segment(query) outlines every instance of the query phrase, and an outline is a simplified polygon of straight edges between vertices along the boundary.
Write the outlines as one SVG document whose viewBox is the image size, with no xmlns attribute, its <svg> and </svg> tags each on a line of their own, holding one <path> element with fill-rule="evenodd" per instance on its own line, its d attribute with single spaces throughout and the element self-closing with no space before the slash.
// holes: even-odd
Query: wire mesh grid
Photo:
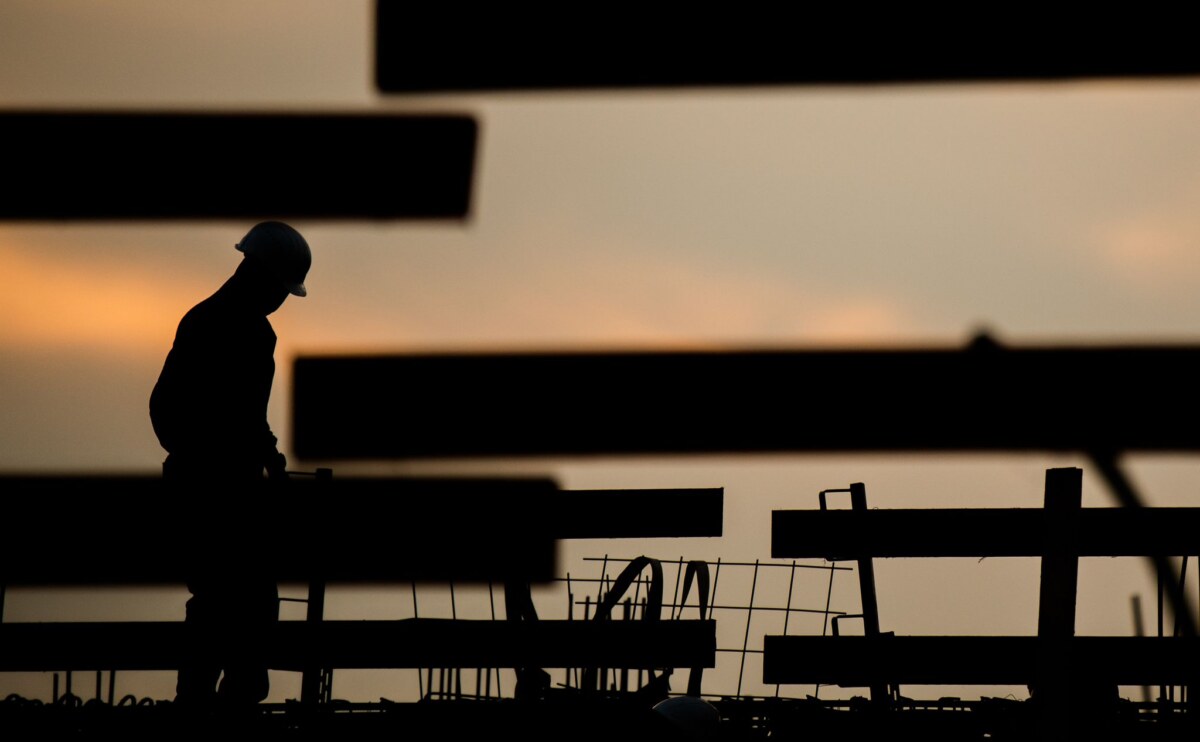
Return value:
<svg viewBox="0 0 1200 742">
<path fill-rule="evenodd" d="M 830 631 L 831 619 L 848 613 L 834 606 L 836 574 L 853 568 L 823 561 L 717 561 L 705 562 L 711 577 L 706 616 L 715 620 L 717 635 L 716 667 L 705 670 L 701 692 L 708 697 L 788 697 L 819 696 L 820 686 L 782 686 L 762 683 L 763 638 L 767 635 L 824 635 Z M 582 572 L 569 573 L 534 591 L 539 617 L 548 619 L 595 620 L 597 608 L 616 584 L 619 573 L 638 557 L 583 557 Z M 419 672 L 417 692 L 427 699 L 511 697 L 517 680 L 513 670 L 484 669 L 425 669 Z M 662 568 L 661 620 L 700 619 L 700 589 L 688 589 L 686 573 L 690 561 L 683 557 L 657 560 Z M 487 585 L 484 598 L 476 587 L 469 616 L 462 609 L 464 590 L 451 585 L 440 593 L 440 614 L 475 619 L 504 619 L 503 590 L 500 585 Z M 609 617 L 613 620 L 643 620 L 647 614 L 652 578 L 644 568 L 630 583 Z M 636 692 L 656 678 L 663 683 L 662 672 L 612 669 L 603 671 L 598 686 L 608 692 Z M 552 688 L 579 690 L 585 683 L 596 683 L 594 676 L 585 680 L 584 668 L 549 670 Z M 432 588 L 414 585 L 411 589 L 414 616 L 419 616 Z M 672 695 L 685 692 L 688 672 L 676 670 L 668 680 Z"/>
</svg>

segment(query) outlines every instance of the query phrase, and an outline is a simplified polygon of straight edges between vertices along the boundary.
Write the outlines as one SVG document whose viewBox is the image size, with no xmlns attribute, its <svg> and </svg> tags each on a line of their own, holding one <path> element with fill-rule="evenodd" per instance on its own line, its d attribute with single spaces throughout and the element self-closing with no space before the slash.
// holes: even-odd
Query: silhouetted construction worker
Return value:
<svg viewBox="0 0 1200 742">
<path fill-rule="evenodd" d="M 253 227 L 236 247 L 245 256 L 235 272 L 213 295 L 196 305 L 184 316 L 150 399 L 150 415 L 157 437 L 169 454 L 163 464 L 164 477 L 181 497 L 194 498 L 201 531 L 216 531 L 206 543 L 181 544 L 197 574 L 187 583 L 193 597 L 187 603 L 187 621 L 204 628 L 212 653 L 204 653 L 204 663 L 180 669 L 176 693 L 179 701 L 204 705 L 217 697 L 232 702 L 257 702 L 268 696 L 267 666 L 252 657 L 262 629 L 278 620 L 277 586 L 267 577 L 255 574 L 250 554 L 236 552 L 254 547 L 254 533 L 230 545 L 228 532 L 240 525 L 237 501 L 260 493 L 264 469 L 271 480 L 287 480 L 286 461 L 265 417 L 273 379 L 276 336 L 267 318 L 289 295 L 306 296 L 304 281 L 312 260 L 309 245 L 295 229 L 280 222 L 264 222 Z M 217 689 L 217 681 L 223 669 L 226 675 Z"/>
</svg>

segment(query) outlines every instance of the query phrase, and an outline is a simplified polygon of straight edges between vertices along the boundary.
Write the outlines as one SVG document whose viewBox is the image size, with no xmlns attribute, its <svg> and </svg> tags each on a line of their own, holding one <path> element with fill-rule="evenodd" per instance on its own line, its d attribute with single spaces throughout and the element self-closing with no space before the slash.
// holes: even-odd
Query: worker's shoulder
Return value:
<svg viewBox="0 0 1200 742">
<path fill-rule="evenodd" d="M 267 318 L 261 315 L 246 312 L 243 308 L 224 300 L 219 294 L 214 294 L 191 308 L 180 321 L 177 331 L 177 342 L 181 337 L 188 340 L 203 339 L 211 339 L 217 342 L 228 341 L 238 338 L 249 340 L 256 339 L 274 341 L 276 336 Z"/>
<path fill-rule="evenodd" d="M 178 328 L 178 334 L 202 333 L 211 328 L 229 324 L 228 312 L 223 310 L 219 302 L 213 301 L 215 297 L 211 296 L 192 307 L 181 319 Z"/>
</svg>

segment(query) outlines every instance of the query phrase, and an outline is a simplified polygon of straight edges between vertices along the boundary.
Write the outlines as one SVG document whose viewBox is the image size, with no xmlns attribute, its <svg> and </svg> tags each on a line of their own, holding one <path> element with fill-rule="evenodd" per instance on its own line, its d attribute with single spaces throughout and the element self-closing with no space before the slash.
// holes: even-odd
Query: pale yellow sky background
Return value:
<svg viewBox="0 0 1200 742">
<path fill-rule="evenodd" d="M 472 219 L 464 223 L 297 224 L 315 249 L 308 299 L 290 299 L 272 319 L 280 338 L 270 421 L 287 450 L 290 359 L 303 352 L 558 348 L 959 345 L 979 326 L 991 327 L 1007 342 L 1183 341 L 1200 339 L 1200 81 L 1174 81 L 449 96 L 385 99 L 371 84 L 371 4 L 339 0 L 179 3 L 8 0 L 0 6 L 0 107 L 65 108 L 465 112 L 480 117 L 481 137 Z M 250 224 L 210 222 L 157 224 L 0 224 L 0 469 L 8 471 L 155 471 L 163 455 L 150 430 L 146 402 L 181 315 L 220 285 L 237 264 L 233 246 Z M 1083 461 L 1063 456 L 856 456 L 529 462 L 515 468 L 553 472 L 568 487 L 726 486 L 726 537 L 719 542 L 578 544 L 571 553 L 767 559 L 767 514 L 772 507 L 815 507 L 817 490 L 864 480 L 873 506 L 1038 506 L 1044 468 L 1085 465 L 1085 504 L 1110 504 Z M 878 566 L 882 626 L 898 633 L 1035 633 L 1037 562 L 1015 560 L 907 561 Z M 1127 560 L 1087 560 L 1081 571 L 1079 633 L 1129 634 L 1129 594 L 1147 589 L 1144 564 Z M 1132 474 L 1156 504 L 1197 504 L 1200 460 L 1192 457 L 1138 457 L 1130 461 Z M 53 619 L 64 603 L 9 597 L 8 620 Z M 332 606 L 346 616 L 398 617 L 379 599 Z M 85 615 L 120 614 L 127 599 L 66 601 Z M 250 164 L 228 177 L 270 179 Z M 167 602 L 157 617 L 182 617 L 182 603 Z M 388 694 L 365 682 L 362 698 Z M 858 608 L 851 589 L 841 607 Z M 487 462 L 474 470 L 515 469 Z"/>
</svg>

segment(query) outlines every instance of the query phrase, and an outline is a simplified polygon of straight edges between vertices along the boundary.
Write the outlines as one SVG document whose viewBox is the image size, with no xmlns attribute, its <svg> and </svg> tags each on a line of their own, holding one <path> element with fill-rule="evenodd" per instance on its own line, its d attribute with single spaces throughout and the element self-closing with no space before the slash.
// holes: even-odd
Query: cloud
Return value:
<svg viewBox="0 0 1200 742">
<path fill-rule="evenodd" d="M 691 253 L 630 235 L 580 234 L 565 224 L 555 225 L 545 220 L 505 239 L 506 244 L 519 246 L 494 257 L 494 270 L 475 271 L 459 289 L 471 300 L 459 307 L 463 327 L 480 321 L 488 334 L 538 342 L 596 345 L 651 345 L 666 346 L 886 342 L 900 335 L 911 337 L 922 329 L 913 312 L 898 298 L 878 292 L 838 291 L 819 285 L 819 278 L 705 251 Z"/>
<path fill-rule="evenodd" d="M 1155 292 L 1195 286 L 1200 277 L 1200 227 L 1193 218 L 1183 220 L 1166 215 L 1149 214 L 1106 225 L 1100 238 L 1100 256 L 1106 269 L 1114 279 L 1127 286 L 1138 290 Z"/>
<path fill-rule="evenodd" d="M 641 347 L 681 348 L 818 343 L 890 342 L 930 332 L 906 298 L 874 288 L 832 285 L 819 274 L 741 254 L 723 254 L 714 250 L 694 250 L 633 230 L 602 230 L 561 215 L 542 215 L 535 219 L 511 219 L 462 230 L 340 228 L 336 234 L 317 227 L 306 231 L 317 255 L 306 300 L 290 301 L 271 319 L 280 337 L 279 352 L 391 352 L 404 350 Z"/>
<path fill-rule="evenodd" d="M 1122 287 L 1141 293 L 1172 296 L 1191 295 L 1200 287 L 1200 214 L 1195 206 L 1200 202 L 1200 181 L 1195 181 L 1160 202 L 1125 215 L 1099 222 L 1091 242 L 1100 264 L 1108 277 Z"/>
</svg>

